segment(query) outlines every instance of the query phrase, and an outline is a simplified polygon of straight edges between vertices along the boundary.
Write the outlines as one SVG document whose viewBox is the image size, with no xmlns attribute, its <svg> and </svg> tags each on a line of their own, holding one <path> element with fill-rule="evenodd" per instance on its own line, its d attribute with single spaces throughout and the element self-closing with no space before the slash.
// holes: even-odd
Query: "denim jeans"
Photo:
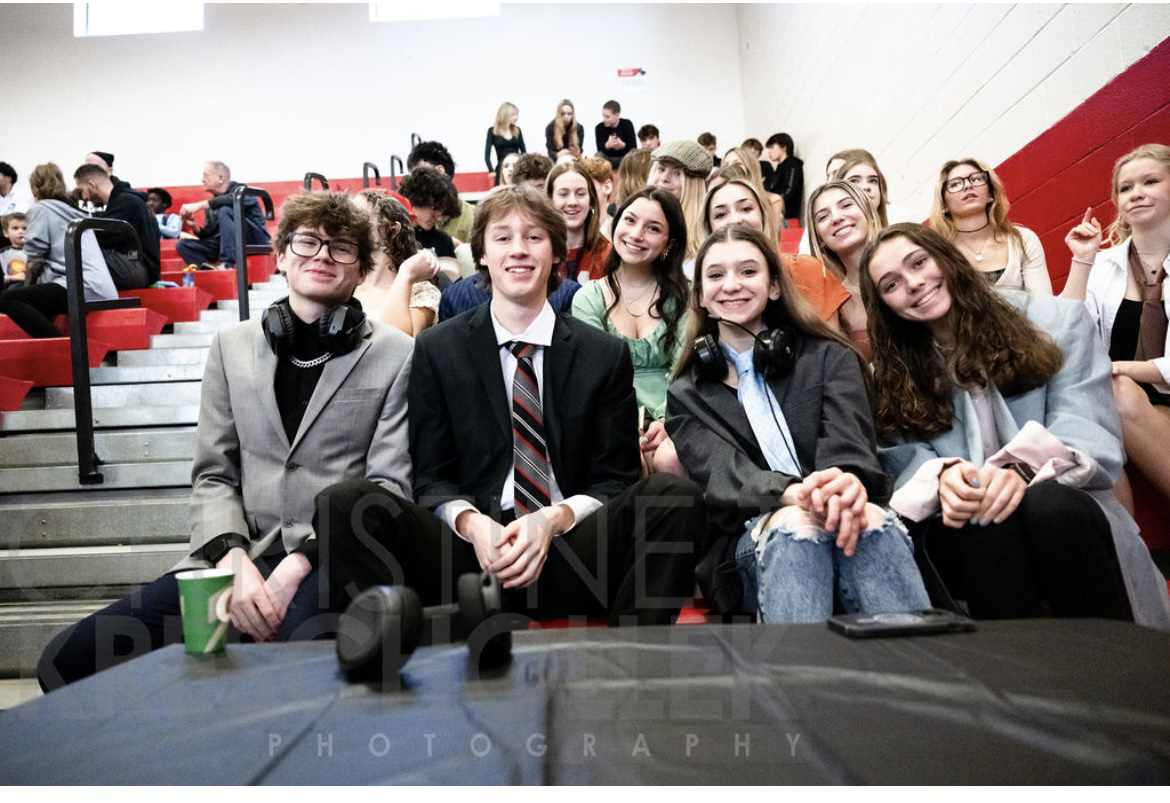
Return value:
<svg viewBox="0 0 1170 803">
<path fill-rule="evenodd" d="M 228 268 L 234 267 L 238 261 L 235 251 L 235 222 L 233 205 L 221 206 L 213 212 L 218 224 L 215 234 L 205 239 L 180 239 L 176 245 L 177 253 L 189 264 L 218 261 Z M 263 244 L 270 242 L 262 212 L 255 198 L 246 198 L 244 204 L 244 245 Z"/>
<path fill-rule="evenodd" d="M 906 611 L 930 607 L 929 599 L 914 560 L 911 539 L 895 513 L 887 509 L 882 521 L 860 534 L 854 557 L 848 557 L 835 545 L 836 535 L 821 529 L 797 533 L 785 524 L 763 531 L 756 543 L 751 536 L 751 525 L 737 544 L 736 557 L 744 582 L 744 609 L 758 612 L 759 621 L 767 623 L 812 623 L 825 621 L 832 615 L 834 602 L 834 576 L 838 582 L 843 607 L 848 612 L 880 613 Z"/>
</svg>

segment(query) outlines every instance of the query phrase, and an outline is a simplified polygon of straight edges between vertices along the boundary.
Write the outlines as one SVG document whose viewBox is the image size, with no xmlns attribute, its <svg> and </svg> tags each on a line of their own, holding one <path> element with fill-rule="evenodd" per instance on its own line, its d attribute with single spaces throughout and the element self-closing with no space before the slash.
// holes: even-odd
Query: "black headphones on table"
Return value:
<svg viewBox="0 0 1170 803">
<path fill-rule="evenodd" d="M 385 680 L 395 675 L 406 665 L 417 646 L 424 641 L 424 629 L 436 634 L 435 624 L 439 621 L 446 636 L 466 640 L 469 656 L 469 667 L 473 673 L 498 670 L 511 662 L 512 631 L 525 629 L 529 621 L 523 614 L 506 613 L 503 609 L 503 590 L 495 575 L 464 573 L 457 581 L 458 603 L 424 608 L 415 590 L 405 586 L 375 586 L 367 589 L 354 598 L 340 618 L 336 642 L 336 650 L 340 665 L 347 678 L 354 681 Z"/>
</svg>

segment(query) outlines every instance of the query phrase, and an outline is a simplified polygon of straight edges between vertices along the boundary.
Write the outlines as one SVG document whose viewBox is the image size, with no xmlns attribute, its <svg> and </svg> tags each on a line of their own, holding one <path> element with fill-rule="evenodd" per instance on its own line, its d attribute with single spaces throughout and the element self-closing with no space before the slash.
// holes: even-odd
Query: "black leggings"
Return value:
<svg viewBox="0 0 1170 803">
<path fill-rule="evenodd" d="M 59 314 L 67 314 L 68 310 L 67 292 L 64 286 L 54 283 L 43 283 L 34 285 L 13 288 L 0 295 L 0 314 L 5 314 L 22 329 L 34 338 L 49 338 L 63 336 L 53 328 L 53 318 Z"/>
<path fill-rule="evenodd" d="M 1018 509 L 1002 523 L 983 526 L 970 524 L 958 529 L 946 527 L 938 516 L 910 527 L 918 559 L 936 604 L 946 604 L 947 598 L 965 600 L 971 615 L 978 619 L 1034 618 L 1046 610 L 1056 617 L 1096 617 L 1133 620 L 1107 518 L 1094 500 L 1083 492 L 1051 481 L 1028 487 Z"/>
</svg>

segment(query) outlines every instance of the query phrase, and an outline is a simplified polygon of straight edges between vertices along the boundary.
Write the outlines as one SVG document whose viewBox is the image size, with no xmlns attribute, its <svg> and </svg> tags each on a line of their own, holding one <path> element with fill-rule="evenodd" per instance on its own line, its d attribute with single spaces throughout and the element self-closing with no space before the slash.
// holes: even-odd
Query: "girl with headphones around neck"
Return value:
<svg viewBox="0 0 1170 803">
<path fill-rule="evenodd" d="M 888 498 L 890 484 L 878 461 L 862 363 L 853 347 L 823 323 L 795 288 L 766 237 L 757 230 L 736 224 L 721 229 L 709 237 L 698 253 L 688 339 L 694 345 L 680 362 L 668 396 L 666 428 L 689 475 L 706 486 L 708 509 L 720 535 L 700 564 L 699 581 L 715 612 L 757 611 L 761 622 L 819 622 L 833 614 L 835 578 L 845 611 L 872 613 L 908 611 L 930 606 L 905 529 L 893 512 L 881 506 Z"/>
</svg>

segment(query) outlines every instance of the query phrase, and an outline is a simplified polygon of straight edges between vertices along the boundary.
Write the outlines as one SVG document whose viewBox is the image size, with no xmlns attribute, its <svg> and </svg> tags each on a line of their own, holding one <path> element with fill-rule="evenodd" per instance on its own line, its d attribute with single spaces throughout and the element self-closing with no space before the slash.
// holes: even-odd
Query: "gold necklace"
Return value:
<svg viewBox="0 0 1170 803">
<path fill-rule="evenodd" d="M 635 318 L 643 317 L 649 310 L 654 298 L 657 288 L 657 281 L 652 281 L 642 285 L 642 292 L 634 298 L 629 298 L 630 294 L 626 294 L 626 288 L 620 276 L 617 276 L 617 282 L 622 295 L 622 306 L 628 314 Z M 631 300 L 635 303 L 640 303 L 649 296 L 649 299 L 641 313 L 635 312 L 630 306 Z"/>
</svg>

